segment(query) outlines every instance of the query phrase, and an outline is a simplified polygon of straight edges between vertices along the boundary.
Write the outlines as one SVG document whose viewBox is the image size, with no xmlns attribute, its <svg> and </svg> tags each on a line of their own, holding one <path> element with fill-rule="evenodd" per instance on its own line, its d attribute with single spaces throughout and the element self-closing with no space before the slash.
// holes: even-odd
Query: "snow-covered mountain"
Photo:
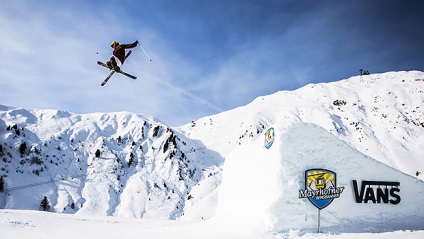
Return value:
<svg viewBox="0 0 424 239">
<path fill-rule="evenodd" d="M 118 113 L 98 113 L 81 115 L 55 110 L 30 110 L 0 105 L 0 175 L 5 183 L 5 192 L 0 194 L 0 208 L 37 210 L 43 198 L 47 197 L 54 211 L 63 213 L 170 219 L 183 218 L 192 219 L 231 218 L 232 222 L 240 220 L 253 225 L 267 221 L 266 229 L 278 232 L 294 228 L 311 228 L 315 214 L 307 203 L 298 199 L 297 191 L 302 187 L 301 171 L 309 167 L 331 167 L 349 177 L 339 180 L 347 189 L 353 180 L 387 180 L 385 176 L 402 181 L 403 204 L 391 212 L 387 212 L 387 205 L 376 210 L 377 216 L 367 217 L 367 222 L 374 222 L 379 218 L 390 219 L 400 213 L 404 220 L 412 213 L 415 221 L 408 227 L 394 223 L 378 229 L 384 231 L 391 227 L 395 229 L 421 229 L 423 213 L 414 214 L 415 203 L 423 200 L 424 159 L 421 148 L 424 143 L 424 72 L 412 71 L 358 76 L 332 83 L 312 84 L 293 91 L 281 91 L 268 96 L 259 97 L 248 105 L 197 120 L 177 128 L 172 128 L 151 117 L 122 112 Z M 343 198 L 335 201 L 323 215 L 327 217 L 324 226 L 346 229 L 340 222 L 361 225 L 364 212 L 370 211 L 358 205 L 351 206 L 354 195 L 350 188 Z M 270 151 L 263 147 L 264 131 L 271 127 L 275 128 L 276 140 Z M 337 211 L 345 207 L 353 209 L 347 213 Z M 415 190 L 416 199 L 405 196 Z"/>
<path fill-rule="evenodd" d="M 51 210 L 56 212 L 152 218 L 174 219 L 182 215 L 186 201 L 191 199 L 190 192 L 192 187 L 206 177 L 221 172 L 215 166 L 221 164 L 221 157 L 207 149 L 199 142 L 188 139 L 183 135 L 151 117 L 146 117 L 124 112 L 119 113 L 79 115 L 57 110 L 30 110 L 1 106 L 0 119 L 0 151 L 1 165 L 0 174 L 3 178 L 7 192 L 0 200 L 0 207 L 4 208 L 37 210 L 45 195 L 52 206 Z"/>
<path fill-rule="evenodd" d="M 188 137 L 202 141 L 209 148 L 215 150 L 225 155 L 236 147 L 256 137 L 271 125 L 289 126 L 297 122 L 312 123 L 320 126 L 362 153 L 415 177 L 417 171 L 424 171 L 424 152 L 421 148 L 424 144 L 424 72 L 415 71 L 409 72 L 392 72 L 352 77 L 348 79 L 330 83 L 311 84 L 293 91 L 281 91 L 271 95 L 259 97 L 248 105 L 215 115 L 197 120 L 180 128 Z M 420 179 L 424 179 L 423 174 L 419 174 Z"/>
</svg>

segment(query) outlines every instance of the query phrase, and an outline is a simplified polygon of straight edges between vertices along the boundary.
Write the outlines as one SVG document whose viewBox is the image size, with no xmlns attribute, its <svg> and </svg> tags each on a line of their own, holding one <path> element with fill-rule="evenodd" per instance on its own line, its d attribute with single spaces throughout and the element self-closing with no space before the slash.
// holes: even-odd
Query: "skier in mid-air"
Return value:
<svg viewBox="0 0 424 239">
<path fill-rule="evenodd" d="M 128 53 L 125 52 L 125 49 L 135 48 L 138 44 L 144 53 L 149 59 L 149 61 L 153 61 L 152 60 L 148 55 L 141 45 L 140 45 L 138 40 L 137 39 L 134 43 L 128 44 L 120 44 L 116 41 L 112 42 L 111 46 L 114 50 L 113 49 L 113 54 L 108 62 L 104 63 L 100 61 L 97 61 L 97 64 L 104 67 L 109 69 L 111 71 L 110 73 L 101 84 L 101 86 L 103 86 L 107 83 L 114 73 L 118 73 L 126 76 L 132 79 L 137 79 L 137 77 L 133 75 L 127 73 L 121 70 L 120 67 L 121 67 L 132 52 L 130 49 Z"/>
<path fill-rule="evenodd" d="M 106 64 L 109 69 L 112 70 L 120 72 L 120 65 L 124 64 L 125 61 L 131 53 L 131 51 L 129 51 L 127 55 L 124 49 L 128 49 L 136 47 L 139 43 L 137 39 L 134 43 L 130 44 L 120 44 L 119 42 L 115 41 L 112 42 L 111 46 L 114 50 L 113 49 L 113 54 L 110 59 Z M 115 58 L 119 59 L 120 64 L 118 66 L 118 63 Z"/>
</svg>

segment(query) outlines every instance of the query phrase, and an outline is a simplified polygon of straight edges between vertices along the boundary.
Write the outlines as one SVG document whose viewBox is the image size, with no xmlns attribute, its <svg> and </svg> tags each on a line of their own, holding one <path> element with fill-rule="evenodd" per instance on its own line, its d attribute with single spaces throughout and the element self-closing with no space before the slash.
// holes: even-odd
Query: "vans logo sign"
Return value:
<svg viewBox="0 0 424 239">
<path fill-rule="evenodd" d="M 371 202 L 375 204 L 376 203 L 380 203 L 397 205 L 401 202 L 401 198 L 399 194 L 400 192 L 400 182 L 376 181 L 362 181 L 360 188 L 356 180 L 352 180 L 353 187 L 356 203 L 367 203 Z"/>
</svg>

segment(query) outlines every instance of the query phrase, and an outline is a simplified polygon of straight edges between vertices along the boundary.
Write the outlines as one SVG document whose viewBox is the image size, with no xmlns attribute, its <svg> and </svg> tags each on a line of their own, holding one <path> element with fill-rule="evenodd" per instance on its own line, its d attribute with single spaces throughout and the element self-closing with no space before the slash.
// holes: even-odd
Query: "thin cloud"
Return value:
<svg viewBox="0 0 424 239">
<path fill-rule="evenodd" d="M 364 68 L 374 72 L 397 70 L 423 70 L 422 61 L 424 34 L 420 30 L 424 25 L 423 9 L 418 1 L 410 1 L 406 4 L 395 1 L 369 1 L 314 3 L 271 1 L 259 4 L 255 1 L 209 1 L 203 4 L 196 1 L 158 1 L 138 2 L 126 1 L 117 8 L 113 2 L 103 1 L 22 1 L 5 1 L 0 9 L 0 33 L 2 37 L 0 48 L 0 104 L 30 108 L 54 108 L 80 113 L 123 111 L 152 115 L 172 125 L 179 125 L 201 117 L 247 104 L 257 97 L 281 90 L 293 90 L 309 83 L 333 81 L 356 75 L 359 68 Z M 111 49 L 109 45 L 112 40 L 128 43 L 138 39 L 154 61 L 150 63 L 140 48 L 136 48 L 123 69 L 139 77 L 135 82 L 117 73 L 105 87 L 99 87 L 109 70 L 97 66 L 98 51 L 106 61 L 110 57 Z"/>
</svg>

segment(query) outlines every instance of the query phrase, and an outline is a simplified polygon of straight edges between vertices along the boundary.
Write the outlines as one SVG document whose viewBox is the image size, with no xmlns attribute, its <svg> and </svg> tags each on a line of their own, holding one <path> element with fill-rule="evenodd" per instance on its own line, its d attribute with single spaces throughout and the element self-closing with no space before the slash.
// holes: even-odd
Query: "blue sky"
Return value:
<svg viewBox="0 0 424 239">
<path fill-rule="evenodd" d="M 331 82 L 357 75 L 360 68 L 366 69 L 373 73 L 406 70 L 424 70 L 424 3 L 418 0 L 405 1 L 385 0 L 328 1 L 240 0 L 180 0 L 112 1 L 0 0 L 0 104 L 18 107 L 41 109 L 58 109 L 79 113 L 127 111 L 139 114 L 151 115 L 172 126 L 177 126 L 207 116 L 248 104 L 257 97 L 274 93 L 281 90 L 293 90 L 310 83 Z M 97 65 L 99 58 L 97 51 L 103 59 L 109 58 L 111 53 L 110 43 L 115 40 L 126 44 L 138 40 L 152 59 L 151 63 L 138 46 L 122 68 L 126 71 L 139 77 L 136 81 L 116 74 L 104 88 L 99 85 L 108 74 L 108 70 Z"/>
</svg>

